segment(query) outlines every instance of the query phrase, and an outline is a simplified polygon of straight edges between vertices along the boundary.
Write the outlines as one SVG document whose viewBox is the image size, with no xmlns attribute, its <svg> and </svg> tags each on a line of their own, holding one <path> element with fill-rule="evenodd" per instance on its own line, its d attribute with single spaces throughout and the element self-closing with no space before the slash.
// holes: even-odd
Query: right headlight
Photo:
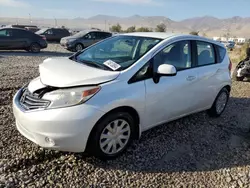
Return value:
<svg viewBox="0 0 250 188">
<path fill-rule="evenodd" d="M 95 95 L 101 89 L 100 85 L 95 87 L 76 88 L 68 89 L 61 89 L 57 90 L 47 93 L 42 97 L 43 99 L 51 101 L 50 105 L 49 105 L 48 109 L 57 108 L 67 107 L 77 105 L 83 103 Z"/>
</svg>

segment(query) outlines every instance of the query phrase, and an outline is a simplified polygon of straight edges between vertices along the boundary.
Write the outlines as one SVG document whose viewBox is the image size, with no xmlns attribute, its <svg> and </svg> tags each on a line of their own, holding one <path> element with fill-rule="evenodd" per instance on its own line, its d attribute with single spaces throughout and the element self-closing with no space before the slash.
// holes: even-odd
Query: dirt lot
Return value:
<svg viewBox="0 0 250 188">
<path fill-rule="evenodd" d="M 19 134 L 15 127 L 14 118 L 12 112 L 12 98 L 15 93 L 22 85 L 38 75 L 38 66 L 45 58 L 53 56 L 64 56 L 70 54 L 57 45 L 53 44 L 42 53 L 35 56 L 26 52 L 0 52 L 0 151 L 0 187 L 96 187 L 192 187 L 250 187 L 250 133 L 248 133 L 250 126 L 250 83 L 244 82 L 233 83 L 230 102 L 223 116 L 217 119 L 210 118 L 204 113 L 199 113 L 165 125 L 160 126 L 144 133 L 140 141 L 135 141 L 125 154 L 116 160 L 105 162 L 84 155 L 43 150 Z"/>
</svg>

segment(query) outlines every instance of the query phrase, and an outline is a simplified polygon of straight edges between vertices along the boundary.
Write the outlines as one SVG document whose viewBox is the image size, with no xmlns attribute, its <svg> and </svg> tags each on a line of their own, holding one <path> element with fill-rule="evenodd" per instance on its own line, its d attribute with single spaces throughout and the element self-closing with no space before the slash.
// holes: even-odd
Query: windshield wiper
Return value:
<svg viewBox="0 0 250 188">
<path fill-rule="evenodd" d="M 103 64 L 100 64 L 96 62 L 91 61 L 81 60 L 80 62 L 90 66 L 100 68 L 106 70 L 104 69 L 108 70 L 112 70 L 113 71 L 112 69 Z"/>
</svg>

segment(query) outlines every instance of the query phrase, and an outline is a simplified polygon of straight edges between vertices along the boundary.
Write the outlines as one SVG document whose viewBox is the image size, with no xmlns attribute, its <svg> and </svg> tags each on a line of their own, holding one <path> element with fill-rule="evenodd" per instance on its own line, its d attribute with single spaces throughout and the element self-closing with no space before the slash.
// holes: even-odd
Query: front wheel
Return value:
<svg viewBox="0 0 250 188">
<path fill-rule="evenodd" d="M 212 106 L 208 111 L 208 114 L 212 117 L 219 117 L 224 111 L 227 105 L 229 97 L 229 91 L 225 88 L 223 88 L 219 93 L 216 98 Z"/>
<path fill-rule="evenodd" d="M 88 145 L 88 152 L 89 152 L 99 158 L 102 159 L 106 160 L 115 158 L 122 154 L 131 142 L 134 132 L 134 126 L 135 126 L 133 117 L 128 113 L 124 112 L 118 112 L 110 114 L 109 114 L 95 126 L 90 137 L 90 141 Z"/>
<path fill-rule="evenodd" d="M 75 45 L 75 50 L 76 52 L 84 50 L 83 49 L 83 45 L 79 43 Z"/>
</svg>

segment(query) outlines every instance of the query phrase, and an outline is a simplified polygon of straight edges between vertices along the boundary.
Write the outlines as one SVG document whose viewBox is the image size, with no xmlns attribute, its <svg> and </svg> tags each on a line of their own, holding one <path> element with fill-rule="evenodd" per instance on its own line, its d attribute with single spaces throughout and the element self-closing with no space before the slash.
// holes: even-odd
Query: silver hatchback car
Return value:
<svg viewBox="0 0 250 188">
<path fill-rule="evenodd" d="M 39 67 L 40 76 L 31 81 L 17 92 L 13 101 L 13 107 L 17 129 L 27 138 L 45 148 L 54 149 L 63 151 L 80 152 L 86 151 L 100 158 L 110 159 L 118 156 L 125 151 L 133 139 L 138 139 L 142 132 L 161 124 L 198 112 L 207 110 L 212 117 L 219 117 L 225 109 L 229 98 L 231 87 L 231 79 L 230 75 L 231 65 L 227 51 L 223 45 L 215 41 L 197 36 L 160 33 L 130 33 L 113 36 L 95 44 L 69 57 L 55 57 L 44 60 Z"/>
</svg>

